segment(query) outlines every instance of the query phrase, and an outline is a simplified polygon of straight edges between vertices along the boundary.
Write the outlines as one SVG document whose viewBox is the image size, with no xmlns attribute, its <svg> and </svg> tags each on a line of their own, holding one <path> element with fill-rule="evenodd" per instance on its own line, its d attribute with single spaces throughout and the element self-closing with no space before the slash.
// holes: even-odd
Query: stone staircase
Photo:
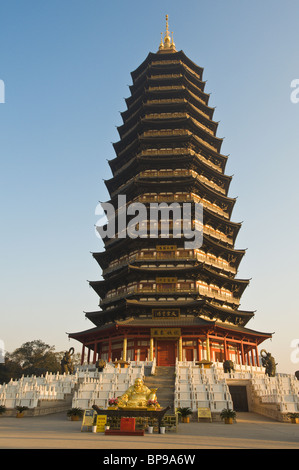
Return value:
<svg viewBox="0 0 299 470">
<path fill-rule="evenodd" d="M 155 371 L 155 375 L 145 377 L 144 380 L 145 385 L 149 388 L 157 388 L 157 398 L 159 403 L 162 408 L 169 406 L 171 407 L 168 413 L 173 415 L 174 411 L 174 401 L 175 379 L 174 373 L 175 371 L 175 367 L 158 366 Z"/>
</svg>

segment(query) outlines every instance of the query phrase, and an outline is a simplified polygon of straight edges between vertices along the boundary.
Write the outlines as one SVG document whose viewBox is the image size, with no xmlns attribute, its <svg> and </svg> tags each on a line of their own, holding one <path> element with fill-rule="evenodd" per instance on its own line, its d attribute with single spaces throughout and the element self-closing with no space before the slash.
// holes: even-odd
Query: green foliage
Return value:
<svg viewBox="0 0 299 470">
<path fill-rule="evenodd" d="M 220 418 L 223 420 L 224 419 L 231 418 L 235 419 L 236 415 L 236 412 L 233 410 L 228 408 L 224 408 L 221 412 L 220 414 Z"/>
<path fill-rule="evenodd" d="M 10 359 L 21 366 L 23 370 L 27 372 L 27 375 L 36 374 L 34 375 L 41 374 L 48 372 L 57 372 L 60 367 L 54 352 L 54 347 L 44 343 L 40 340 L 36 340 L 25 343 L 18 348 L 10 355 Z"/>
<path fill-rule="evenodd" d="M 26 406 L 16 406 L 16 408 L 17 412 L 22 413 L 24 411 L 28 410 L 28 407 Z"/>
<path fill-rule="evenodd" d="M 53 373 L 60 372 L 61 368 L 60 362 L 64 353 L 60 352 L 56 352 L 54 347 L 47 344 L 40 340 L 35 340 L 30 342 L 26 342 L 14 351 L 11 353 L 6 353 L 5 358 L 5 363 L 0 365 L 0 383 L 7 383 L 11 379 L 18 379 L 23 375 L 43 375 L 47 372 L 51 372 Z"/>
<path fill-rule="evenodd" d="M 83 409 L 79 408 L 72 408 L 67 411 L 67 416 L 69 417 L 74 416 L 83 417 L 84 411 Z"/>
<path fill-rule="evenodd" d="M 182 408 L 178 408 L 177 411 L 182 417 L 186 417 L 193 414 L 192 410 L 188 407 L 180 407 Z"/>
<path fill-rule="evenodd" d="M 3 405 L 0 405 L 0 415 L 5 413 L 6 409 L 7 408 Z"/>
</svg>

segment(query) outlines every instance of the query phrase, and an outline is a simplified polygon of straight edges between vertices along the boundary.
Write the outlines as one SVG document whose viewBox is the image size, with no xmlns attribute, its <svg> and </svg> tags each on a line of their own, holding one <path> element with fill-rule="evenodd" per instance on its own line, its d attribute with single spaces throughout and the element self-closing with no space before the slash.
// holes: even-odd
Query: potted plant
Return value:
<svg viewBox="0 0 299 470">
<path fill-rule="evenodd" d="M 108 400 L 108 409 L 117 409 L 118 405 L 118 398 L 112 398 Z"/>
<path fill-rule="evenodd" d="M 287 415 L 290 419 L 291 423 L 296 424 L 298 424 L 299 422 L 299 413 L 288 413 Z"/>
<path fill-rule="evenodd" d="M 236 412 L 233 410 L 229 408 L 226 408 L 221 411 L 220 416 L 221 419 L 224 420 L 225 424 L 233 424 L 233 422 L 236 417 Z"/>
<path fill-rule="evenodd" d="M 67 411 L 67 416 L 71 418 L 72 421 L 78 421 L 82 418 L 84 413 L 83 409 L 79 408 L 72 408 Z"/>
<path fill-rule="evenodd" d="M 26 406 L 16 406 L 17 413 L 16 416 L 18 418 L 23 418 L 24 416 L 24 411 L 28 410 L 28 407 Z"/>
<path fill-rule="evenodd" d="M 190 419 L 190 415 L 192 415 L 192 411 L 191 408 L 187 407 L 181 407 L 177 409 L 178 414 L 181 416 L 181 419 L 183 423 L 189 423 Z"/>
<path fill-rule="evenodd" d="M 0 405 L 0 415 L 4 414 L 6 410 L 6 407 L 4 405 Z"/>
</svg>

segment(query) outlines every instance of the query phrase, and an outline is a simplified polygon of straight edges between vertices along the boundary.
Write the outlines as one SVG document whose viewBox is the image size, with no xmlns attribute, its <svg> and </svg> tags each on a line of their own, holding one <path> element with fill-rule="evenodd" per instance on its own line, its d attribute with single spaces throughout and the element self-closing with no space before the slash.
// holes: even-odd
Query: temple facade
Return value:
<svg viewBox="0 0 299 470">
<path fill-rule="evenodd" d="M 104 237 L 104 251 L 92 254 L 102 271 L 102 280 L 91 281 L 90 285 L 99 297 L 99 310 L 85 313 L 86 317 L 93 323 L 93 328 L 68 335 L 82 343 L 82 362 L 94 363 L 100 358 L 107 361 L 122 360 L 156 360 L 158 366 L 174 365 L 176 360 L 217 361 L 231 360 L 237 363 L 259 365 L 258 346 L 272 334 L 250 330 L 247 325 L 255 312 L 240 309 L 240 299 L 250 280 L 235 277 L 246 250 L 235 249 L 235 243 L 241 224 L 230 220 L 236 199 L 228 196 L 231 179 L 225 172 L 227 157 L 221 153 L 222 139 L 216 136 L 218 123 L 213 120 L 214 108 L 209 106 L 209 96 L 204 90 L 203 69 L 195 64 L 181 51 L 177 51 L 169 32 L 167 18 L 166 29 L 157 53 L 149 53 L 144 61 L 132 74 L 131 96 L 126 99 L 127 110 L 122 113 L 123 124 L 118 129 L 120 140 L 113 145 L 116 157 L 109 161 L 112 177 L 105 182 L 110 196 L 109 204 L 115 209 L 116 236 Z M 191 210 L 191 229 L 196 223 L 195 205 L 202 207 L 202 242 L 197 246 L 187 245 L 183 231 L 179 237 L 174 231 L 174 212 L 169 211 L 167 220 L 163 220 L 162 209 L 155 223 L 150 217 L 150 207 L 160 207 L 161 202 L 170 207 L 183 208 L 187 203 Z M 147 209 L 142 236 L 138 236 L 141 224 L 139 218 L 130 237 L 120 234 L 119 218 L 126 208 L 126 222 L 134 223 L 133 211 L 141 205 Z M 168 222 L 169 231 L 166 237 L 163 222 Z"/>
</svg>

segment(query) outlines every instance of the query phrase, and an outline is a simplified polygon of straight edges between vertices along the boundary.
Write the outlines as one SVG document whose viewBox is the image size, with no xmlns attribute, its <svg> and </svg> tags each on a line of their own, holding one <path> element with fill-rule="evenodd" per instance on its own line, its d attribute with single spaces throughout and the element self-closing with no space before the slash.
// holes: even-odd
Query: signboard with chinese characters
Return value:
<svg viewBox="0 0 299 470">
<path fill-rule="evenodd" d="M 105 426 L 107 422 L 107 416 L 105 415 L 97 415 L 96 426 L 97 426 L 96 431 L 97 432 L 105 432 Z"/>
<path fill-rule="evenodd" d="M 159 251 L 174 251 L 178 248 L 177 247 L 176 245 L 158 245 L 157 247 L 156 245 L 156 250 Z"/>
<path fill-rule="evenodd" d="M 181 336 L 181 329 L 179 328 L 151 328 L 151 337 L 153 337 L 162 339 L 173 339 L 177 338 Z"/>
<path fill-rule="evenodd" d="M 177 278 L 175 277 L 157 277 L 156 279 L 156 283 L 163 283 L 167 284 L 172 283 L 177 283 Z"/>
<path fill-rule="evenodd" d="M 174 309 L 169 308 L 165 309 L 152 309 L 152 318 L 159 319 L 159 318 L 163 319 L 168 318 L 180 318 L 180 309 Z"/>
</svg>

